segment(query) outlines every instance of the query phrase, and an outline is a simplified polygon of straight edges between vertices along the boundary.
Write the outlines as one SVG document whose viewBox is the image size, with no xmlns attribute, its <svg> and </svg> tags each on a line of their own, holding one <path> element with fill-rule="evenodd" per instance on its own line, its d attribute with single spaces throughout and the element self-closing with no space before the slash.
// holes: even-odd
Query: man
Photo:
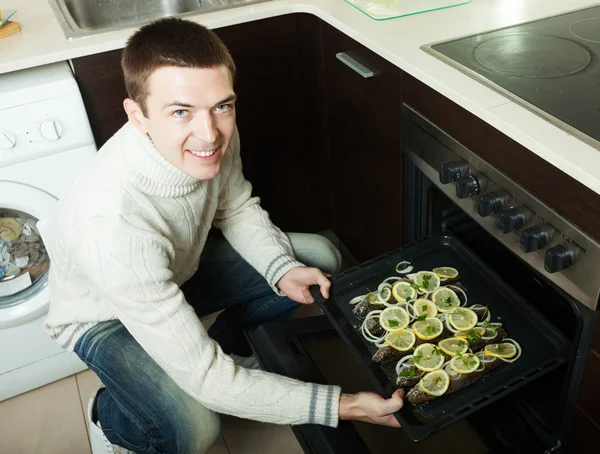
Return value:
<svg viewBox="0 0 600 454">
<path fill-rule="evenodd" d="M 129 121 L 107 142 L 60 203 L 54 220 L 50 280 L 52 300 L 46 324 L 49 334 L 66 349 L 76 352 L 105 384 L 90 400 L 90 433 L 94 454 L 125 448 L 135 452 L 204 453 L 220 434 L 218 412 L 281 425 L 312 423 L 336 426 L 339 419 L 353 419 L 398 426 L 393 414 L 404 404 L 400 392 L 387 400 L 373 393 L 343 394 L 339 387 L 313 384 L 238 366 L 235 362 L 249 365 L 251 351 L 241 327 L 287 317 L 302 303 L 313 303 L 308 286 L 318 284 L 324 297 L 329 297 L 330 282 L 319 268 L 306 266 L 298 258 L 331 272 L 337 267 L 336 251 L 327 240 L 313 235 L 286 235 L 276 228 L 251 194 L 251 187 L 242 174 L 239 139 L 235 125 L 234 64 L 225 46 L 214 33 L 193 22 L 168 18 L 143 27 L 130 39 L 123 53 L 122 62 L 129 98 L 123 102 Z M 198 317 L 225 308 L 207 334 Z M 207 235 L 212 225 L 221 231 L 225 239 Z"/>
</svg>

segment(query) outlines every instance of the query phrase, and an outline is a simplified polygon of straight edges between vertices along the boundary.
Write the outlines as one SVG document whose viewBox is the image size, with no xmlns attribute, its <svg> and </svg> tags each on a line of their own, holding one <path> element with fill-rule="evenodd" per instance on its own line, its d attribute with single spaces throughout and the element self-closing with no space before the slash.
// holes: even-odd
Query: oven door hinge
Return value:
<svg viewBox="0 0 600 454">
<path fill-rule="evenodd" d="M 559 440 L 556 445 L 549 449 L 544 452 L 544 454 L 549 454 L 558 452 L 559 450 L 562 446 L 561 441 Z"/>
</svg>

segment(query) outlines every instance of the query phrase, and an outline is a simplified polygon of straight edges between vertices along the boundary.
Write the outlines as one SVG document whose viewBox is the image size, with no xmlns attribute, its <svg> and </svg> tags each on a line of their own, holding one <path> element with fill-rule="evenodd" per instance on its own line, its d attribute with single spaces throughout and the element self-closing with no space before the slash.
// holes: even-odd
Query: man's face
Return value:
<svg viewBox="0 0 600 454">
<path fill-rule="evenodd" d="M 125 107 L 135 126 L 143 132 L 148 134 L 159 152 L 173 165 L 188 175 L 201 180 L 212 179 L 219 173 L 225 152 L 229 145 L 235 129 L 235 96 L 229 71 L 225 66 L 204 69 L 169 67 L 158 68 L 148 79 L 149 93 L 146 102 L 146 117 L 142 113 L 137 104 L 130 100 L 125 100 Z"/>
</svg>

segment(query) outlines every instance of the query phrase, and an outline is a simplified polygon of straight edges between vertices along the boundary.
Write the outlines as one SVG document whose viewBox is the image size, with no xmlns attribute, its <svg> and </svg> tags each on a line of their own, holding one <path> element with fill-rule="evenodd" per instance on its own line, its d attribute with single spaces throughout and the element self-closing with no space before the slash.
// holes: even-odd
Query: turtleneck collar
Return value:
<svg viewBox="0 0 600 454">
<path fill-rule="evenodd" d="M 124 142 L 126 146 L 121 151 L 124 157 L 125 168 L 128 178 L 143 192 L 150 195 L 162 197 L 176 197 L 185 195 L 191 192 L 200 185 L 202 181 L 188 175 L 168 162 L 160 153 L 154 145 L 149 136 L 139 131 L 128 121 L 119 132 L 127 137 Z"/>
</svg>

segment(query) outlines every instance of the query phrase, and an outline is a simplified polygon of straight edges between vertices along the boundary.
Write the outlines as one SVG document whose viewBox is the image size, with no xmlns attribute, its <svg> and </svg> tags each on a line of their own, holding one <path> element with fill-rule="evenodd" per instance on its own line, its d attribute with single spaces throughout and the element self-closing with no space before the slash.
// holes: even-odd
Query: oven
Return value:
<svg viewBox="0 0 600 454">
<path fill-rule="evenodd" d="M 359 323 L 346 308 L 349 299 L 390 271 L 380 271 L 384 263 L 388 270 L 400 258 L 415 257 L 418 263 L 442 266 L 459 264 L 479 289 L 479 302 L 493 291 L 499 295 L 493 307 L 506 318 L 506 328 L 524 341 L 523 369 L 507 369 L 508 375 L 499 372 L 480 386 L 476 383 L 452 396 L 452 405 L 432 413 L 431 420 L 414 418 L 408 405 L 398 415 L 406 430 L 344 421 L 335 429 L 312 425 L 294 426 L 293 430 L 306 453 L 388 453 L 392 450 L 413 453 L 536 453 L 565 452 L 565 445 L 594 328 L 600 285 L 600 245 L 541 201 L 474 154 L 410 107 L 403 105 L 405 222 L 403 247 L 333 276 L 332 295 L 329 301 L 318 301 L 325 315 L 263 325 L 248 330 L 247 335 L 263 367 L 267 370 L 308 381 L 341 385 L 344 392 L 372 390 L 385 394 L 391 391 L 383 369 L 370 363 L 364 342 L 356 341 Z M 525 362 L 525 351 L 536 352 Z"/>
</svg>

